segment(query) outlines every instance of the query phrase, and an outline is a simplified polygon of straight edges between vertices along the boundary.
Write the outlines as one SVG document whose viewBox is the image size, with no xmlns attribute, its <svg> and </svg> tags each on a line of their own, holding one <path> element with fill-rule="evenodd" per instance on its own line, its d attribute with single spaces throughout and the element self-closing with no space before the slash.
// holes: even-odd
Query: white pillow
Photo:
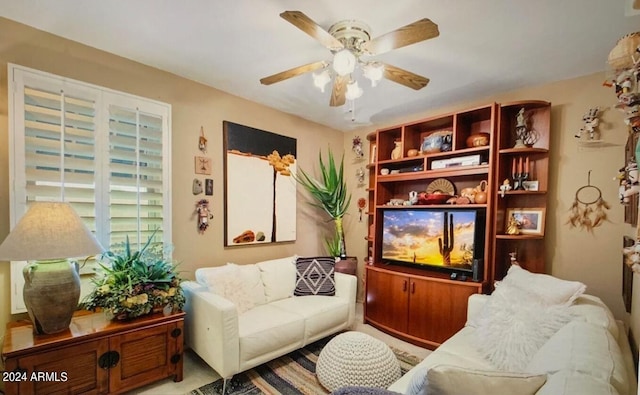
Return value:
<svg viewBox="0 0 640 395">
<path fill-rule="evenodd" d="M 476 370 L 446 365 L 438 365 L 428 370 L 424 395 L 477 395 L 500 394 L 534 395 L 543 386 L 547 379 L 546 375 L 535 375 L 531 374 Z"/>
<path fill-rule="evenodd" d="M 549 275 L 543 274 L 532 273 L 517 265 L 512 265 L 509 269 L 507 274 L 502 281 L 503 284 L 509 284 L 535 295 L 539 298 L 541 302 L 547 305 L 560 304 L 570 304 L 578 297 L 584 293 L 587 286 L 580 282 L 563 280 Z"/>
<path fill-rule="evenodd" d="M 240 265 L 236 265 L 230 262 L 229 265 L 235 265 L 239 271 L 241 277 L 243 281 L 243 286 L 246 290 L 254 304 L 255 305 L 261 305 L 266 302 L 265 289 L 262 281 L 260 269 L 254 264 Z"/>
<path fill-rule="evenodd" d="M 270 302 L 291 297 L 293 296 L 296 282 L 296 268 L 295 263 L 298 256 L 294 256 L 266 261 L 260 262 L 256 264 L 260 270 L 265 292 L 266 302 Z"/>
<path fill-rule="evenodd" d="M 235 306 L 239 315 L 250 309 L 255 305 L 247 291 L 242 277 L 237 265 L 231 264 L 226 265 L 214 268 L 198 269 L 196 272 L 196 277 L 198 281 L 208 286 L 210 292 L 221 296 L 232 302 Z"/>
<path fill-rule="evenodd" d="M 629 394 L 629 383 L 636 377 L 628 377 L 623 354 L 618 344 L 609 331 L 600 327 L 579 321 L 572 321 L 557 332 L 535 355 L 525 370 L 535 374 L 545 373 L 550 374 L 555 374 L 563 371 L 578 372 L 610 384 L 621 394 Z"/>
<path fill-rule="evenodd" d="M 542 305 L 535 296 L 524 292 L 503 282 L 494 292 L 485 304 L 475 322 L 476 329 L 473 333 L 476 338 L 476 344 L 481 354 L 493 364 L 498 369 L 510 371 L 523 371 L 535 354 L 548 340 L 552 336 L 572 318 L 569 307 L 565 305 Z"/>
</svg>

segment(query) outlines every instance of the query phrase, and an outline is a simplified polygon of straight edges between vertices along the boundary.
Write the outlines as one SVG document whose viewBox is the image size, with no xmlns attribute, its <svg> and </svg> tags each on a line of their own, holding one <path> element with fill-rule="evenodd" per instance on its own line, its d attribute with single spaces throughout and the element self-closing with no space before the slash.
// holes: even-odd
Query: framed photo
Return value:
<svg viewBox="0 0 640 395">
<path fill-rule="evenodd" d="M 533 191 L 538 191 L 539 189 L 539 181 L 535 180 L 536 181 L 523 181 L 523 187 L 526 189 L 524 190 Z"/>
<path fill-rule="evenodd" d="M 211 158 L 199 156 L 195 156 L 195 173 L 198 174 L 210 175 L 212 170 L 212 162 Z"/>
<path fill-rule="evenodd" d="M 545 215 L 545 208 L 530 208 L 524 209 L 508 208 L 506 214 L 506 223 L 510 222 L 507 220 L 513 216 L 518 221 L 521 234 L 540 235 L 544 235 Z"/>
</svg>

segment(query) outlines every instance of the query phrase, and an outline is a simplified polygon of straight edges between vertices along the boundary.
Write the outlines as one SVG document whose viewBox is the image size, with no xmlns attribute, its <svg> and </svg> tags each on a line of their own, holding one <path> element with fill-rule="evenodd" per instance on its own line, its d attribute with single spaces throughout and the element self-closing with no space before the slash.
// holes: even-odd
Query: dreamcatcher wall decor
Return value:
<svg viewBox="0 0 640 395">
<path fill-rule="evenodd" d="M 594 228 L 600 226 L 607 218 L 606 210 L 610 209 L 610 205 L 602 198 L 602 193 L 600 189 L 590 183 L 591 169 L 588 173 L 588 183 L 577 190 L 575 194 L 575 198 L 570 210 L 570 214 L 567 223 L 572 228 L 577 227 L 592 232 Z"/>
</svg>

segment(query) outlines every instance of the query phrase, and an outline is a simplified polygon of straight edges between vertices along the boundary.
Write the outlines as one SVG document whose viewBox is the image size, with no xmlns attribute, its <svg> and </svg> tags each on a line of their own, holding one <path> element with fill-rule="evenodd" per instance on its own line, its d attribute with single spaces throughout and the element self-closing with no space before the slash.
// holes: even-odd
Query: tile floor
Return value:
<svg viewBox="0 0 640 395">
<path fill-rule="evenodd" d="M 187 349 L 184 356 L 184 378 L 182 382 L 176 383 L 170 379 L 166 379 L 158 382 L 127 393 L 129 395 L 164 395 L 185 394 L 194 389 L 216 380 L 221 377 L 192 351 Z M 387 344 L 396 348 L 403 350 L 420 358 L 426 357 L 431 351 L 400 340 L 386 334 L 368 325 L 363 324 L 363 319 L 362 304 L 358 303 L 356 310 L 356 325 L 354 330 L 363 332 L 368 334 L 383 341 Z"/>
</svg>

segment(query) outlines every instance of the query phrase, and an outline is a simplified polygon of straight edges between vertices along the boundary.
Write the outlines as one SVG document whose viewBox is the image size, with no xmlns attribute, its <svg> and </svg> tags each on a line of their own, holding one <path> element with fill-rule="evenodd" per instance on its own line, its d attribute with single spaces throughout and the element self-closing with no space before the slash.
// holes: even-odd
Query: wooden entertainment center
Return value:
<svg viewBox="0 0 640 395">
<path fill-rule="evenodd" d="M 503 104 L 492 103 L 481 107 L 440 115 L 379 130 L 366 136 L 370 143 L 369 186 L 369 232 L 367 239 L 371 259 L 366 268 L 365 322 L 407 341 L 434 349 L 465 325 L 468 296 L 476 293 L 490 292 L 494 281 L 503 278 L 509 266 L 512 252 L 522 267 L 534 272 L 545 272 L 544 217 L 548 192 L 550 125 L 551 104 L 543 101 L 521 101 Z M 415 209 L 473 209 L 485 217 L 483 245 L 476 246 L 475 274 L 454 270 L 440 270 L 432 266 L 404 265 L 383 258 L 383 211 Z M 486 180 L 486 202 L 478 203 L 409 205 L 409 192 L 424 192 L 433 181 L 452 183 L 457 195 L 468 188 L 476 188 Z M 507 232 L 509 218 L 513 212 L 537 214 L 535 225 L 514 234 Z M 438 152 L 422 152 L 423 141 L 436 134 L 451 136 L 449 146 Z M 513 176 L 514 166 L 516 172 L 523 173 L 528 169 L 527 189 L 518 188 Z M 527 146 L 516 146 L 516 129 L 521 129 L 526 124 Z M 509 180 L 509 187 L 500 188 L 505 180 Z"/>
</svg>

